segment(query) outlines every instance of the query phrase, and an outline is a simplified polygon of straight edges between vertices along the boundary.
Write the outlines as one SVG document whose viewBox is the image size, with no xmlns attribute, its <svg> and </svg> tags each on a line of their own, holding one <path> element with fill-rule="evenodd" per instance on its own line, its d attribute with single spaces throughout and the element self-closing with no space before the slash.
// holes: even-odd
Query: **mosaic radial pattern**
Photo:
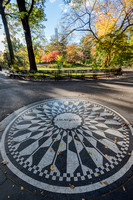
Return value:
<svg viewBox="0 0 133 200">
<path fill-rule="evenodd" d="M 83 99 L 65 98 L 63 99 L 57 99 L 47 100 L 37 103 L 26 109 L 20 114 L 9 124 L 2 137 L 2 153 L 3 159 L 8 161 L 8 167 L 20 178 L 34 186 L 49 191 L 60 193 L 81 193 L 96 190 L 114 182 L 126 173 L 131 168 L 131 144 L 132 136 L 130 127 L 125 123 L 123 118 L 115 112 L 105 106 Z M 75 185 L 75 188 L 71 189 L 71 185 Z"/>
</svg>

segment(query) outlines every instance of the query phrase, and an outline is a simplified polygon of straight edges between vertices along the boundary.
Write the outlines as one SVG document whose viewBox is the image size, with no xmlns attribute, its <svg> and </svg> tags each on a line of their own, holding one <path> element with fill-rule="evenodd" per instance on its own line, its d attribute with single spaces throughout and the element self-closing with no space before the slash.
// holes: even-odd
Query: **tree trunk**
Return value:
<svg viewBox="0 0 133 200">
<path fill-rule="evenodd" d="M 0 0 L 0 14 L 1 14 L 4 27 L 6 35 L 6 37 L 8 45 L 9 52 L 10 56 L 11 64 L 14 64 L 14 59 L 15 61 L 14 54 L 11 41 L 9 30 L 7 20 L 5 15 L 4 8 L 2 5 L 2 3 Z"/>
<path fill-rule="evenodd" d="M 24 31 L 26 43 L 27 45 L 28 54 L 30 66 L 30 70 L 34 70 L 37 71 L 36 62 L 35 63 L 35 58 L 33 50 L 31 35 L 31 33 L 29 25 L 29 20 L 27 15 L 25 15 L 24 18 L 21 18 L 22 23 Z M 18 7 L 20 12 L 27 12 L 26 9 L 25 4 L 25 0 L 17 0 Z"/>
</svg>

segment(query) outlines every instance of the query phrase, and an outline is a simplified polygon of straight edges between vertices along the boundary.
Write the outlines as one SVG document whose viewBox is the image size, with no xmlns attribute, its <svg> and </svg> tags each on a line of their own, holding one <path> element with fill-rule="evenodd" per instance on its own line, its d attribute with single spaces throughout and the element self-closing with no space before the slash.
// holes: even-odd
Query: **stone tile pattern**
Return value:
<svg viewBox="0 0 133 200">
<path fill-rule="evenodd" d="M 6 144 L 12 157 L 21 167 L 39 177 L 43 177 L 52 181 L 65 182 L 63 181 L 69 182 L 73 181 L 75 182 L 87 180 L 92 180 L 92 179 L 108 173 L 122 163 L 122 161 L 128 151 L 129 145 L 129 131 L 128 126 L 123 126 L 123 119 L 113 111 L 101 105 L 83 100 L 78 100 L 72 99 L 70 100 L 65 99 L 61 100 L 50 100 L 30 108 L 21 114 L 11 126 L 8 133 L 8 144 Z M 51 165 L 55 169 L 51 170 Z M 74 127 L 73 125 L 72 120 L 74 120 Z M 58 121 L 55 122 L 56 118 Z"/>
</svg>

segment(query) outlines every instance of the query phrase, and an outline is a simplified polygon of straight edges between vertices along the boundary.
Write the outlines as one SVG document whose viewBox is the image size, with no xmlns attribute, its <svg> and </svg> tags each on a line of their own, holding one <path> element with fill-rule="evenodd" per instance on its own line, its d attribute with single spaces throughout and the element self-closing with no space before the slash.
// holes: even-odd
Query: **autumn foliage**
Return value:
<svg viewBox="0 0 133 200">
<path fill-rule="evenodd" d="M 41 61 L 44 62 L 48 63 L 56 60 L 57 56 L 59 56 L 59 52 L 58 51 L 54 51 L 52 52 L 48 53 L 50 54 L 44 55 L 42 56 Z"/>
<path fill-rule="evenodd" d="M 86 56 L 80 51 L 75 54 L 68 57 L 67 62 L 72 63 L 76 63 L 82 61 L 84 61 L 86 58 Z"/>
</svg>

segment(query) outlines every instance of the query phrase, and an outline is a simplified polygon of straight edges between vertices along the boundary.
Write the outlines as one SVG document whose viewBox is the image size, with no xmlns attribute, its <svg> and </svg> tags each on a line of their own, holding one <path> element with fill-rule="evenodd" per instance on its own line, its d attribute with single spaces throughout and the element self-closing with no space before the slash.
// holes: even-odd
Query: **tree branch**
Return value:
<svg viewBox="0 0 133 200">
<path fill-rule="evenodd" d="M 31 6 L 28 12 L 28 17 L 30 15 L 33 9 L 34 3 L 36 1 L 32 0 Z"/>
<path fill-rule="evenodd" d="M 7 5 L 10 3 L 10 0 L 9 0 L 4 4 Z"/>
</svg>

